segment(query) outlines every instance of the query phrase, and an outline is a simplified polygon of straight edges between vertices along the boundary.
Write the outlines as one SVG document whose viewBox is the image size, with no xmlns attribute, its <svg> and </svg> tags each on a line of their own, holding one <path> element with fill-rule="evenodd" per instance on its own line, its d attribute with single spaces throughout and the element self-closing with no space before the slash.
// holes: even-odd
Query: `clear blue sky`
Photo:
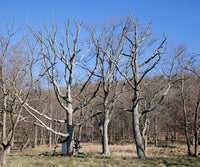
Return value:
<svg viewBox="0 0 200 167">
<path fill-rule="evenodd" d="M 123 16 L 127 16 L 130 10 L 132 11 L 133 15 L 138 17 L 142 22 L 147 23 L 152 20 L 153 31 L 161 35 L 164 31 L 168 39 L 168 43 L 173 43 L 178 44 L 185 43 L 196 52 L 200 52 L 200 0 L 1 0 L 0 7 L 0 15 L 10 19 L 15 15 L 16 17 L 16 21 L 18 24 L 22 24 L 28 20 L 29 25 L 35 26 L 40 25 L 45 18 L 51 20 L 53 14 L 54 16 L 55 22 L 59 24 L 63 24 L 65 20 L 72 16 L 79 17 L 82 21 L 95 22 L 100 22 L 110 17 Z"/>
</svg>

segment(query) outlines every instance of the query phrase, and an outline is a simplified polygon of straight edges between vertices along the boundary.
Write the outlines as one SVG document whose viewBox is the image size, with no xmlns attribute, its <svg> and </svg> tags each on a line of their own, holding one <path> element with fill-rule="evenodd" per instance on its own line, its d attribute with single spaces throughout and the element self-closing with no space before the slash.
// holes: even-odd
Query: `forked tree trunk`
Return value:
<svg viewBox="0 0 200 167">
<path fill-rule="evenodd" d="M 108 125 L 110 121 L 107 117 L 106 115 L 104 119 L 103 130 L 103 132 L 102 141 L 103 139 L 102 144 L 103 150 L 103 154 L 107 155 L 111 155 L 110 154 L 108 142 Z"/>
<path fill-rule="evenodd" d="M 140 116 L 138 110 L 138 104 L 134 109 L 132 113 L 133 131 L 134 137 L 137 151 L 137 155 L 139 159 L 143 159 L 147 157 L 146 156 L 143 148 L 142 140 L 142 137 L 140 131 L 139 124 L 139 120 Z"/>
</svg>

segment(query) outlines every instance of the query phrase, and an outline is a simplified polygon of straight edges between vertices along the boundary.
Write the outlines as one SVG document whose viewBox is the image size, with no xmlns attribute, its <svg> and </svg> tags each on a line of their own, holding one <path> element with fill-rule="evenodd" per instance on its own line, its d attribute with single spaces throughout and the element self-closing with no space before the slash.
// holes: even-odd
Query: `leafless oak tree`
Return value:
<svg viewBox="0 0 200 167">
<path fill-rule="evenodd" d="M 166 51 L 161 51 L 165 45 L 166 39 L 165 34 L 162 42 L 158 45 L 154 51 L 150 50 L 155 45 L 157 41 L 153 40 L 152 39 L 151 23 L 146 27 L 141 27 L 138 19 L 133 18 L 131 13 L 130 16 L 127 20 L 128 24 L 124 27 L 123 32 L 124 36 L 128 42 L 125 50 L 123 53 L 124 59 L 123 63 L 125 64 L 123 68 L 125 72 L 122 72 L 121 68 L 123 64 L 121 62 L 119 65 L 115 63 L 116 66 L 121 75 L 123 76 L 132 89 L 133 98 L 132 99 L 133 104 L 131 109 L 126 109 L 132 112 L 132 121 L 134 138 L 136 143 L 137 152 L 138 158 L 146 158 L 142 142 L 142 138 L 140 128 L 140 117 L 144 114 L 154 111 L 156 108 L 162 101 L 168 92 L 170 88 L 170 82 L 168 82 L 166 88 L 161 90 L 159 94 L 155 94 L 160 96 L 157 102 L 153 104 L 147 106 L 147 108 L 141 111 L 139 106 L 143 98 L 141 95 L 142 90 L 141 88 L 141 84 L 145 77 L 151 72 L 152 72 L 159 63 L 162 55 Z"/>
<path fill-rule="evenodd" d="M 45 22 L 44 27 L 44 32 L 40 31 L 38 33 L 29 26 L 29 27 L 41 48 L 41 55 L 43 56 L 45 67 L 47 71 L 48 77 L 54 88 L 55 93 L 58 101 L 60 105 L 66 112 L 66 119 L 58 121 L 67 124 L 67 136 L 66 134 L 67 140 L 67 155 L 73 155 L 74 126 L 80 125 L 80 123 L 73 123 L 73 116 L 75 112 L 88 105 L 96 95 L 98 91 L 100 84 L 97 87 L 93 94 L 89 95 L 87 99 L 84 103 L 79 106 L 73 107 L 73 100 L 81 94 L 91 79 L 94 73 L 97 69 L 97 63 L 93 63 L 95 64 L 90 74 L 83 85 L 78 94 L 72 97 L 72 88 L 74 80 L 75 71 L 78 70 L 79 65 L 84 58 L 88 53 L 91 47 L 90 40 L 90 36 L 88 35 L 84 43 L 81 39 L 82 38 L 81 33 L 81 28 L 82 24 L 80 20 L 76 20 L 71 17 L 65 24 L 65 29 L 66 30 L 62 31 L 61 40 L 57 40 L 58 36 L 58 27 L 54 22 L 52 25 L 52 30 L 50 30 Z M 63 84 L 65 84 L 65 95 L 61 91 L 57 77 L 58 73 L 56 71 L 56 66 L 60 66 L 59 70 L 62 70 L 64 74 L 63 78 Z M 39 112 L 33 109 L 30 105 L 26 105 L 26 109 L 30 111 L 31 115 L 31 110 L 39 114 Z M 94 113 L 90 118 L 98 114 L 99 113 Z M 48 119 L 54 120 L 49 117 L 45 116 Z M 36 120 L 38 118 L 35 116 Z"/>
</svg>

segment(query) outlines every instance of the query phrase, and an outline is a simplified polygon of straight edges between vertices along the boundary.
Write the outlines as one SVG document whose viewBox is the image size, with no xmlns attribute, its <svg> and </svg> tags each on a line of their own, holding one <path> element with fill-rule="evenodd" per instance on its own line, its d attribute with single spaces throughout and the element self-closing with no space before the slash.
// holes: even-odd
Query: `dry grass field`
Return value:
<svg viewBox="0 0 200 167">
<path fill-rule="evenodd" d="M 110 150 L 112 154 L 109 156 L 105 156 L 101 154 L 101 144 L 85 143 L 84 142 L 83 147 L 84 154 L 77 154 L 71 157 L 61 155 L 61 144 L 55 151 L 54 148 L 49 148 L 46 146 L 41 146 L 37 148 L 33 149 L 27 149 L 22 152 L 16 150 L 12 150 L 10 155 L 7 158 L 7 166 L 10 167 L 90 167 L 94 166 L 101 167 L 130 167 L 134 166 L 143 167 L 157 166 L 161 167 L 168 166 L 181 166 L 196 167 L 200 167 L 200 159 L 195 157 L 191 157 L 187 156 L 187 150 L 185 145 L 181 144 L 174 144 L 169 146 L 165 145 L 158 147 L 152 146 L 154 145 L 149 145 L 148 150 L 148 158 L 144 160 L 138 160 L 137 158 L 135 146 L 134 144 L 114 145 L 110 145 Z"/>
</svg>

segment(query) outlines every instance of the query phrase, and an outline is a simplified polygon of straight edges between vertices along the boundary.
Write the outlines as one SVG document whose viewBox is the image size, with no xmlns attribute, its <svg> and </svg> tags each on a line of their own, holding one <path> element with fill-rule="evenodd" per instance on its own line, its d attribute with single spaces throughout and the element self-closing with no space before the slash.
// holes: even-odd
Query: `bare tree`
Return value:
<svg viewBox="0 0 200 167">
<path fill-rule="evenodd" d="M 186 73 L 187 70 L 189 66 L 191 66 L 193 59 L 191 56 L 187 55 L 188 54 L 187 51 L 186 46 L 180 46 L 175 49 L 175 54 L 179 56 L 178 62 L 180 73 L 180 97 L 181 101 L 180 103 L 182 107 L 183 118 L 184 122 L 184 132 L 186 140 L 188 151 L 188 155 L 192 155 L 191 146 L 190 136 L 189 123 L 190 125 L 188 118 L 189 120 L 189 113 L 188 106 L 190 99 L 189 95 L 190 93 L 189 87 L 190 88 L 189 84 L 190 78 Z"/>
<path fill-rule="evenodd" d="M 20 40 L 14 41 L 16 35 L 21 28 L 16 29 L 14 25 L 15 24 L 14 20 L 10 22 L 5 21 L 5 27 L 7 28 L 0 27 L 1 32 L 0 39 L 0 90 L 2 93 L 0 98 L 2 103 L 1 104 L 1 113 L 3 117 L 1 124 L 2 124 L 2 132 L 3 130 L 2 140 L 0 144 L 0 163 L 2 166 L 5 165 L 6 153 L 12 144 L 14 137 L 15 131 L 18 123 L 21 119 L 21 114 L 23 110 L 23 105 L 26 101 L 35 82 L 33 78 L 32 71 L 34 64 L 37 63 L 37 56 L 35 57 L 29 52 L 29 48 L 26 44 L 25 37 Z M 21 103 L 19 100 L 20 97 Z"/>
<path fill-rule="evenodd" d="M 73 100 L 81 94 L 88 84 L 97 68 L 97 62 L 92 68 L 90 76 L 88 76 L 79 92 L 74 97 L 72 94 L 72 90 L 74 79 L 75 72 L 80 71 L 79 65 L 84 58 L 88 53 L 91 47 L 90 42 L 90 36 L 88 36 L 84 43 L 79 39 L 83 39 L 80 35 L 81 29 L 82 24 L 80 20 L 76 20 L 71 17 L 65 24 L 65 31 L 62 31 L 61 39 L 59 42 L 57 41 L 58 33 L 58 29 L 54 22 L 52 25 L 52 32 L 48 27 L 46 23 L 44 24 L 45 33 L 41 31 L 37 33 L 29 26 L 29 27 L 41 48 L 41 53 L 43 57 L 46 70 L 47 70 L 48 77 L 50 81 L 53 85 L 56 96 L 59 103 L 66 112 L 66 119 L 58 121 L 67 124 L 67 134 L 68 132 L 67 141 L 67 155 L 73 155 L 74 126 L 81 124 L 79 123 L 73 123 L 73 115 L 79 110 L 89 104 L 96 95 L 98 91 L 100 84 L 98 85 L 96 89 L 92 94 L 88 95 L 88 100 L 79 106 L 73 107 Z M 65 96 L 62 92 L 60 88 L 56 70 L 56 66 L 61 67 L 57 70 L 63 70 L 64 75 L 62 84 L 65 84 L 66 89 L 65 90 Z M 26 108 L 38 113 L 37 111 L 32 108 L 27 103 Z M 96 115 L 98 113 L 94 113 L 90 118 Z M 36 120 L 38 118 L 35 116 Z"/>
<path fill-rule="evenodd" d="M 104 27 L 99 36 L 97 35 L 98 33 L 96 29 L 92 32 L 92 38 L 96 49 L 96 53 L 99 60 L 99 70 L 97 74 L 97 75 L 102 83 L 102 94 L 99 95 L 102 99 L 103 113 L 104 115 L 102 129 L 102 146 L 103 154 L 109 155 L 110 153 L 108 143 L 108 126 L 112 116 L 116 102 L 125 87 L 125 82 L 121 81 L 116 67 L 120 61 L 120 56 L 121 56 L 125 46 L 125 39 L 122 33 L 121 28 L 121 24 L 119 23 L 112 23 L 110 26 L 108 25 Z"/>
<path fill-rule="evenodd" d="M 2 103 L 1 104 L 1 110 L 2 118 L 3 118 L 1 123 L 2 125 L 2 141 L 0 145 L 1 149 L 0 150 L 0 165 L 5 165 L 6 153 L 10 146 L 14 135 L 14 131 L 16 126 L 19 119 L 19 115 L 18 113 L 16 119 L 14 119 L 14 113 L 12 112 L 15 107 L 15 101 L 14 99 L 11 103 L 10 100 L 10 94 L 12 90 L 13 92 L 13 86 L 14 86 L 19 74 L 20 73 L 22 69 L 20 69 L 20 71 L 16 71 L 15 75 L 13 75 L 14 82 L 12 82 L 10 86 L 6 84 L 9 83 L 9 78 L 5 77 L 8 75 L 8 65 L 14 66 L 16 67 L 14 63 L 9 64 L 9 58 L 12 54 L 16 54 L 17 45 L 15 49 L 11 49 L 11 40 L 13 37 L 17 32 L 14 31 L 14 19 L 9 27 L 10 22 L 6 21 L 6 30 L 3 30 L 3 27 L 0 27 L 1 28 L 0 45 L 0 86 L 1 96 L 0 98 Z M 13 118 L 11 124 L 11 129 L 7 129 L 7 121 L 8 107 L 12 111 L 8 114 L 11 114 L 12 118 Z M 20 106 L 19 113 L 21 112 L 21 108 Z M 6 131 L 10 130 L 9 131 L 9 132 Z M 18 63 L 17 61 L 16 64 Z"/>
<path fill-rule="evenodd" d="M 195 118 L 194 119 L 194 127 L 195 143 L 195 155 L 198 156 L 198 152 L 199 138 L 199 133 L 200 129 L 199 122 L 199 114 L 200 98 L 200 89 L 196 90 L 195 88 L 196 95 L 194 109 Z M 194 55 L 195 59 L 195 63 L 193 63 L 191 67 L 187 69 L 190 71 L 196 76 L 195 79 L 196 77 L 197 86 L 194 86 L 198 88 L 199 88 L 200 72 L 198 65 L 199 67 L 199 61 L 198 56 L 200 55 L 196 54 Z"/>
<path fill-rule="evenodd" d="M 193 135 L 190 127 L 192 126 L 194 133 L 195 151 L 195 155 L 198 156 L 198 143 L 199 129 L 200 131 L 199 124 L 198 116 L 200 101 L 200 92 L 198 83 L 199 83 L 199 68 L 194 65 L 200 63 L 196 60 L 198 60 L 197 56 L 194 54 L 188 53 L 187 50 L 186 46 L 180 46 L 176 51 L 177 54 L 180 54 L 179 64 L 180 72 L 180 76 L 181 80 L 180 85 L 180 90 L 181 102 L 184 119 L 184 129 L 185 135 L 188 151 L 188 155 L 192 155 L 191 142 L 191 138 Z M 191 122 L 195 124 L 191 125 Z"/>
<path fill-rule="evenodd" d="M 199 113 L 200 99 L 200 91 L 199 89 L 198 97 L 196 102 L 195 113 L 195 124 L 194 128 L 195 140 L 195 155 L 198 156 L 198 152 L 199 138 L 199 130 L 200 132 L 199 122 L 198 117 L 199 119 Z"/>
<path fill-rule="evenodd" d="M 161 55 L 166 51 L 161 51 L 165 45 L 166 39 L 165 34 L 163 39 L 156 49 L 152 51 L 151 49 L 156 43 L 157 41 L 152 39 L 151 24 L 148 25 L 148 27 L 140 27 L 138 19 L 134 19 L 132 15 L 129 16 L 131 17 L 127 19 L 128 25 L 124 27 L 123 32 L 124 37 L 128 40 L 128 44 L 125 51 L 129 53 L 123 52 L 124 58 L 123 62 L 125 65 L 125 72 L 122 72 L 120 65 L 122 66 L 122 63 L 119 65 L 115 63 L 116 66 L 121 75 L 124 77 L 132 89 L 133 98 L 132 99 L 133 104 L 131 109 L 126 109 L 132 113 L 132 121 L 134 138 L 136 143 L 137 152 L 138 158 L 146 158 L 142 142 L 142 138 L 140 128 L 140 117 L 144 114 L 154 111 L 160 103 L 161 103 L 171 87 L 170 82 L 166 83 L 166 87 L 159 91 L 159 93 L 155 92 L 153 96 L 159 96 L 158 101 L 150 104 L 145 109 L 140 111 L 140 104 L 143 99 L 141 96 L 142 89 L 141 88 L 141 84 L 145 77 L 151 72 L 152 72 L 159 63 L 161 59 Z"/>
<path fill-rule="evenodd" d="M 191 148 L 191 146 L 189 134 L 189 127 L 188 129 L 189 124 L 187 115 L 188 115 L 186 105 L 187 102 L 184 89 L 185 89 L 185 79 L 186 79 L 184 74 L 184 70 L 183 69 L 181 76 L 181 95 L 182 101 L 183 111 L 182 109 L 184 116 L 184 126 L 185 134 L 187 145 L 188 151 L 188 155 L 192 155 Z"/>
</svg>

